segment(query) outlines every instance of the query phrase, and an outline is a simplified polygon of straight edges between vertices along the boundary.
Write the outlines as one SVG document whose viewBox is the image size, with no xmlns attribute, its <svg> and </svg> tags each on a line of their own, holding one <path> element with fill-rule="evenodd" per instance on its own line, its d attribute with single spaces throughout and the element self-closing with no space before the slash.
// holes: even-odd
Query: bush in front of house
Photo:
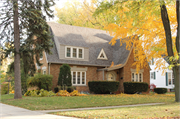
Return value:
<svg viewBox="0 0 180 119">
<path fill-rule="evenodd" d="M 64 64 L 60 67 L 60 71 L 58 79 L 58 85 L 62 87 L 65 86 L 72 86 L 71 79 L 71 69 L 69 65 L 68 64 Z"/>
<path fill-rule="evenodd" d="M 55 93 L 59 92 L 59 88 L 57 87 L 55 87 L 54 90 Z"/>
<path fill-rule="evenodd" d="M 52 81 L 53 77 L 52 75 L 45 74 L 41 74 L 39 73 L 37 74 L 33 77 L 29 77 L 27 80 L 27 85 L 28 87 L 32 87 L 37 86 L 38 88 L 39 89 L 49 90 L 47 91 L 51 90 L 52 85 Z"/>
<path fill-rule="evenodd" d="M 123 83 L 124 89 L 124 93 L 128 94 L 132 94 L 136 93 L 145 92 L 148 90 L 148 84 L 144 82 L 125 82 Z"/>
<path fill-rule="evenodd" d="M 90 92 L 92 92 L 96 94 L 110 94 L 110 92 L 114 92 L 118 90 L 119 85 L 119 81 L 89 81 L 88 84 Z"/>
<path fill-rule="evenodd" d="M 165 88 L 154 88 L 154 92 L 159 94 L 163 94 L 167 93 L 167 89 Z"/>
<path fill-rule="evenodd" d="M 26 96 L 39 97 L 49 97 L 57 95 L 51 91 L 47 91 L 47 90 L 42 89 L 40 90 L 34 90 L 28 91 L 23 95 Z"/>
</svg>

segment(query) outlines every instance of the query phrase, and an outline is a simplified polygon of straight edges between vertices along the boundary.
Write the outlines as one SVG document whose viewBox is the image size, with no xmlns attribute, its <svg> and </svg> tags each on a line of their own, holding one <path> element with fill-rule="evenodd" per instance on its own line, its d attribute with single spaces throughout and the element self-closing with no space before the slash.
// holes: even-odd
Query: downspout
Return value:
<svg viewBox="0 0 180 119">
<path fill-rule="evenodd" d="M 51 63 L 49 63 L 48 68 L 48 72 L 50 76 L 50 67 Z"/>
<path fill-rule="evenodd" d="M 104 69 L 103 71 L 103 81 L 104 79 Z"/>
</svg>

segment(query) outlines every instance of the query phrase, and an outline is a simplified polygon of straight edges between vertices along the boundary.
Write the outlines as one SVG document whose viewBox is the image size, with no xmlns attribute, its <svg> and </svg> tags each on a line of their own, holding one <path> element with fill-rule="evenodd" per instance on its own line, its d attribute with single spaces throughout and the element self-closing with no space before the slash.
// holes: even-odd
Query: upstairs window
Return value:
<svg viewBox="0 0 180 119">
<path fill-rule="evenodd" d="M 71 57 L 71 48 L 67 47 L 66 53 L 66 57 Z"/>
<path fill-rule="evenodd" d="M 99 54 L 97 59 L 99 59 L 108 60 L 108 59 L 103 49 L 102 48 Z"/>
<path fill-rule="evenodd" d="M 75 47 L 67 46 L 65 48 L 65 57 L 68 58 L 72 58 L 83 59 L 84 55 L 83 57 L 84 49 L 84 48 Z"/>
</svg>

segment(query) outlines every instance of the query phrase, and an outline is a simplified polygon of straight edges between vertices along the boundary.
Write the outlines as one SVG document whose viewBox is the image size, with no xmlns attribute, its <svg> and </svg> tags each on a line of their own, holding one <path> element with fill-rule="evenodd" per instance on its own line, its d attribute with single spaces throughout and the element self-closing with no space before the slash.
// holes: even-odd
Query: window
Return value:
<svg viewBox="0 0 180 119">
<path fill-rule="evenodd" d="M 156 79 L 156 72 L 150 72 L 150 78 L 152 79 Z"/>
<path fill-rule="evenodd" d="M 76 58 L 77 56 L 77 49 L 75 48 L 73 48 L 73 58 Z"/>
<path fill-rule="evenodd" d="M 134 82 L 143 82 L 143 74 L 141 73 L 137 73 L 133 72 L 132 75 L 131 79 L 133 83 Z"/>
<path fill-rule="evenodd" d="M 86 72 L 80 71 L 71 71 L 72 79 L 72 85 L 86 85 Z"/>
<path fill-rule="evenodd" d="M 168 72 L 168 81 L 169 83 L 167 84 L 171 85 L 172 83 L 172 73 L 170 72 Z"/>
<path fill-rule="evenodd" d="M 97 59 L 99 59 L 108 60 L 106 55 L 103 49 L 102 48 L 99 54 Z"/>
<path fill-rule="evenodd" d="M 166 72 L 166 86 L 170 85 L 174 85 L 174 79 L 173 72 Z"/>
<path fill-rule="evenodd" d="M 71 48 L 68 47 L 67 50 L 66 55 L 67 57 L 71 57 Z"/>
<path fill-rule="evenodd" d="M 43 74 L 46 74 L 46 70 L 43 70 Z"/>
<path fill-rule="evenodd" d="M 65 53 L 66 51 L 65 55 L 66 53 L 65 57 L 68 58 L 74 58 L 83 59 L 83 53 L 84 49 L 82 48 L 76 47 L 72 47 L 68 46 L 66 47 L 65 48 Z"/>
<path fill-rule="evenodd" d="M 114 75 L 110 73 L 108 75 L 108 81 L 113 81 L 114 79 Z"/>
<path fill-rule="evenodd" d="M 83 53 L 82 55 L 82 49 L 79 49 L 79 58 L 82 58 Z"/>
</svg>

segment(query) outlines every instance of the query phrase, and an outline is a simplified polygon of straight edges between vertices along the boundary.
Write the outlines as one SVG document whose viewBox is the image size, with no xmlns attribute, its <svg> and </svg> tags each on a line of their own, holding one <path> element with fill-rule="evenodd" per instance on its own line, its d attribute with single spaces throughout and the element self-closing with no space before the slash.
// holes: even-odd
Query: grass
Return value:
<svg viewBox="0 0 180 119">
<path fill-rule="evenodd" d="M 175 95 L 173 94 L 169 94 L 159 95 L 155 94 L 147 95 L 140 95 L 136 94 L 132 95 L 123 94 L 115 95 L 92 95 L 84 96 L 64 97 L 60 96 L 48 97 L 24 97 L 24 95 L 22 99 L 13 99 L 14 95 L 10 94 L 11 95 L 2 95 L 1 98 L 1 102 L 7 104 L 16 106 L 32 110 L 44 110 L 63 109 L 75 108 L 92 107 L 114 106 L 121 105 L 139 104 L 148 103 L 155 103 L 159 102 L 170 103 L 174 102 L 175 98 Z"/>
<path fill-rule="evenodd" d="M 94 110 L 75 111 L 65 112 L 56 112 L 51 114 L 53 114 L 67 116 L 74 117 L 85 118 L 88 119 L 86 118 L 96 119 L 94 118 L 101 119 L 133 119 L 131 118 L 135 119 L 139 118 L 140 119 L 145 118 L 160 117 L 175 117 L 180 118 L 180 103 L 170 103 L 172 104 L 158 105 L 154 106 L 150 106 L 132 107 L 127 107 L 112 109 Z M 167 118 L 163 118 L 165 119 Z"/>
</svg>

